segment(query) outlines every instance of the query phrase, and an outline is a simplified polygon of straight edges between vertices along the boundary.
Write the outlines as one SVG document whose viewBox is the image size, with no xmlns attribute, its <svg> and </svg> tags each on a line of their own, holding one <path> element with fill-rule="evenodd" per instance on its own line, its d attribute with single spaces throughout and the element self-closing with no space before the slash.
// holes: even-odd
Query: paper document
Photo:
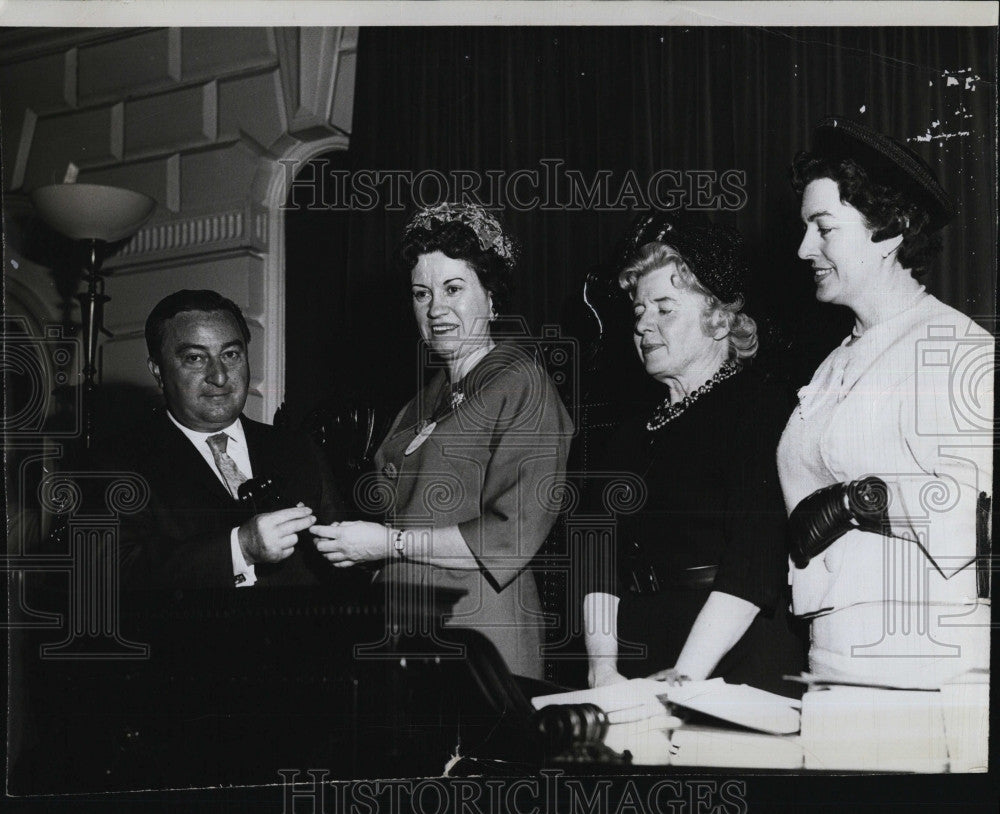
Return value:
<svg viewBox="0 0 1000 814">
<path fill-rule="evenodd" d="M 803 749 L 798 735 L 773 735 L 741 730 L 695 725 L 684 726 L 672 732 L 669 764 L 677 766 L 705 766 L 762 769 L 782 769 L 797 770 L 803 767 Z"/>
<path fill-rule="evenodd" d="M 807 691 L 803 698 L 801 742 L 804 750 L 805 768 L 830 771 L 851 770 L 924 772 L 938 773 L 948 770 L 948 751 L 940 693 L 847 686 L 837 686 Z"/>
<path fill-rule="evenodd" d="M 635 679 L 599 688 L 535 697 L 532 702 L 536 710 L 554 704 L 593 703 L 607 713 L 612 723 L 643 719 L 655 715 L 662 715 L 665 703 L 706 714 L 734 724 L 773 734 L 788 734 L 800 731 L 799 701 L 744 685 L 727 684 L 722 678 L 703 681 L 694 681 L 675 686 L 648 679 Z"/>
<path fill-rule="evenodd" d="M 727 684 L 721 677 L 705 681 L 688 682 L 679 686 L 666 688 L 669 702 L 677 706 L 703 713 L 728 722 L 763 732 L 775 734 L 789 734 L 798 732 L 800 727 L 799 702 L 795 700 L 746 685 Z"/>
<path fill-rule="evenodd" d="M 862 680 L 818 673 L 803 672 L 798 675 L 787 675 L 783 677 L 787 680 L 799 682 L 813 687 L 842 686 L 868 687 L 886 689 L 924 691 L 937 691 L 944 685 L 937 681 L 920 681 L 918 675 L 909 680 L 884 681 L 873 678 Z M 970 684 L 989 683 L 989 671 L 977 669 L 973 669 L 951 680 L 947 684 Z"/>
<path fill-rule="evenodd" d="M 532 704 L 536 710 L 550 705 L 579 704 L 592 703 L 608 714 L 610 723 L 622 723 L 641 720 L 657 715 L 665 714 L 665 706 L 658 696 L 665 695 L 666 686 L 662 683 L 648 679 L 635 679 L 598 688 L 539 696 L 532 699 Z"/>
</svg>

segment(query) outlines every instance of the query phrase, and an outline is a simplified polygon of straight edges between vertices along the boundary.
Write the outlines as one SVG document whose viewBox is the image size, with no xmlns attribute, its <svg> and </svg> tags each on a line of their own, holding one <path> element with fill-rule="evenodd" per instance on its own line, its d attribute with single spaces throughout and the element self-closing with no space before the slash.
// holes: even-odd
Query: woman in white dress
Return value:
<svg viewBox="0 0 1000 814">
<path fill-rule="evenodd" d="M 805 234 L 797 254 L 811 265 L 818 300 L 850 307 L 856 319 L 853 331 L 818 368 L 810 384 L 799 391 L 799 402 L 781 437 L 777 463 L 787 509 L 791 516 L 793 561 L 790 571 L 794 613 L 811 618 L 810 671 L 839 679 L 931 687 L 989 665 L 989 608 L 977 595 L 977 507 L 982 538 L 992 480 L 994 338 L 969 318 L 927 293 L 918 278 L 940 244 L 936 232 L 953 217 L 951 203 L 926 164 L 909 149 L 874 130 L 839 117 L 827 117 L 816 127 L 813 152 L 796 155 L 792 181 L 800 197 Z M 866 517 L 858 497 L 877 503 L 875 515 Z M 872 475 L 879 482 L 857 483 Z"/>
</svg>

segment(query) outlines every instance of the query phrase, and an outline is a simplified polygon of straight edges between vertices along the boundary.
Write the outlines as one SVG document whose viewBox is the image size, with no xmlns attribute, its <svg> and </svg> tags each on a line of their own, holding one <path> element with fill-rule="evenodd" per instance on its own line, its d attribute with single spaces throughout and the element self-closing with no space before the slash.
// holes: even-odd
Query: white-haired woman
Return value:
<svg viewBox="0 0 1000 814">
<path fill-rule="evenodd" d="M 630 238 L 631 258 L 618 279 L 633 301 L 635 346 L 648 374 L 664 385 L 663 401 L 650 413 L 624 423 L 611 439 L 602 469 L 636 473 L 645 484 L 646 502 L 637 512 L 619 519 L 615 543 L 596 552 L 589 572 L 595 575 L 584 601 L 590 686 L 597 686 L 648 674 L 671 681 L 721 676 L 733 683 L 745 683 L 779 692 L 795 692 L 780 679 L 802 667 L 803 646 L 787 625 L 787 553 L 784 515 L 775 462 L 775 447 L 791 407 L 782 389 L 766 382 L 745 367 L 758 346 L 755 321 L 741 311 L 747 266 L 740 233 L 722 226 L 684 220 L 668 214 L 654 214 L 639 220 Z"/>
</svg>

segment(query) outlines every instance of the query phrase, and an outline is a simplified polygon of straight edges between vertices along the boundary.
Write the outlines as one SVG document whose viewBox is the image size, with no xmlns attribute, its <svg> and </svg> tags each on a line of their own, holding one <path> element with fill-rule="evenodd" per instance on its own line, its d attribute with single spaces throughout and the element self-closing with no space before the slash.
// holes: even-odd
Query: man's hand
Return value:
<svg viewBox="0 0 1000 814">
<path fill-rule="evenodd" d="M 298 540 L 298 534 L 316 523 L 316 518 L 309 507 L 297 506 L 292 508 L 256 515 L 238 528 L 238 537 L 242 552 L 248 564 L 264 562 L 277 562 L 285 559 L 291 555 Z"/>
</svg>

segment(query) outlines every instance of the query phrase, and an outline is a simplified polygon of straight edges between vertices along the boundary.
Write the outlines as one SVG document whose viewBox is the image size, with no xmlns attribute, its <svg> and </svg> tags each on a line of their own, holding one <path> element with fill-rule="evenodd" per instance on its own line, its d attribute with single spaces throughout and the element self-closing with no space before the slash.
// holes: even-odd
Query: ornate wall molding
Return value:
<svg viewBox="0 0 1000 814">
<path fill-rule="evenodd" d="M 237 247 L 251 248 L 263 252 L 268 251 L 268 212 L 261 206 L 251 204 L 243 207 L 186 218 L 154 223 L 142 229 L 106 263 L 108 267 L 132 264 L 138 259 L 167 257 L 171 255 L 187 255 L 193 251 L 204 253 Z"/>
</svg>

